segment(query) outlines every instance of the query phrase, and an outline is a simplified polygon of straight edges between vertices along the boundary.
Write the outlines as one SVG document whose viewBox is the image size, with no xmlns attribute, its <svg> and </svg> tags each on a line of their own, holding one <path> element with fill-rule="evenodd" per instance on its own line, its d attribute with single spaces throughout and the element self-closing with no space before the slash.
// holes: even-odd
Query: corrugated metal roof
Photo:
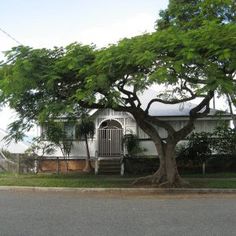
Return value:
<svg viewBox="0 0 236 236">
<path fill-rule="evenodd" d="M 168 117 L 180 117 L 189 116 L 190 110 L 197 106 L 196 104 L 190 103 L 189 102 L 171 105 L 157 102 L 150 107 L 149 114 L 153 116 Z M 210 109 L 210 114 L 209 112 L 208 116 L 212 116 L 216 115 L 219 111 L 215 109 Z"/>
<path fill-rule="evenodd" d="M 196 104 L 188 102 L 170 105 L 171 104 L 165 104 L 158 102 L 153 103 L 150 108 L 149 111 L 149 115 L 153 116 L 164 117 L 185 117 L 189 116 L 190 110 L 198 105 L 196 100 L 195 99 Z M 139 95 L 140 101 L 142 105 L 141 107 L 145 110 L 148 104 L 151 100 L 152 99 L 156 98 L 156 96 L 159 92 L 154 91 L 156 90 L 148 89 L 143 93 Z M 214 116 L 219 113 L 221 112 L 222 114 L 222 111 L 225 116 L 230 116 L 230 114 L 226 112 L 215 109 L 210 109 L 210 114 L 209 112 L 208 117 L 210 116 Z M 94 115 L 98 110 L 99 109 L 91 109 L 89 113 L 90 115 Z"/>
<path fill-rule="evenodd" d="M 184 117 L 189 116 L 190 110 L 197 106 L 199 101 L 193 100 L 194 103 L 194 101 L 197 103 L 195 104 L 190 102 L 186 102 L 177 104 L 165 104 L 158 102 L 153 103 L 150 108 L 149 111 L 149 115 L 161 117 Z M 152 99 L 156 98 L 157 92 L 151 89 L 149 89 L 140 95 L 140 100 L 142 104 L 142 108 L 145 110 L 148 104 Z M 209 112 L 208 116 L 215 116 L 218 112 L 223 112 L 216 109 L 210 109 L 210 114 Z M 231 115 L 225 112 L 224 112 L 225 115 Z"/>
</svg>

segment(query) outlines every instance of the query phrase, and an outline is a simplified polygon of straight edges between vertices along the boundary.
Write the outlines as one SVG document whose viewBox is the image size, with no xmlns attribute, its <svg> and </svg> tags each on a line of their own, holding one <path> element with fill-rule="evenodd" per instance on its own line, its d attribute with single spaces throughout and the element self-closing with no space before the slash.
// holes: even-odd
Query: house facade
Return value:
<svg viewBox="0 0 236 236">
<path fill-rule="evenodd" d="M 138 138 L 141 149 L 146 150 L 139 154 L 141 156 L 154 157 L 159 156 L 153 142 L 145 132 L 139 127 L 131 114 L 124 112 L 118 112 L 111 109 L 104 109 L 102 110 L 94 110 L 90 111 L 90 115 L 94 122 L 95 126 L 95 134 L 93 138 L 89 140 L 89 147 L 91 158 L 94 162 L 95 172 L 98 171 L 99 161 L 104 160 L 121 159 L 127 152 L 123 144 L 123 137 L 127 134 L 133 134 Z M 194 107 L 194 104 L 189 103 L 181 106 L 177 104 L 175 105 L 166 105 L 158 103 L 149 111 L 151 116 L 152 115 L 169 122 L 173 126 L 175 130 L 179 130 L 185 125 L 188 120 L 189 111 Z M 73 126 L 68 127 L 68 132 L 72 134 L 72 143 L 70 155 L 68 161 L 69 170 L 74 171 L 83 169 L 84 161 L 86 158 L 86 149 L 84 140 L 79 141 L 75 139 L 75 130 Z M 218 116 L 219 111 L 212 109 L 207 117 L 200 119 L 195 122 L 195 128 L 194 132 L 199 132 L 206 131 L 210 132 L 222 122 L 230 122 L 230 117 L 226 114 Z M 57 150 L 53 155 L 48 157 L 42 161 L 41 166 L 44 171 L 56 170 L 56 158 L 58 165 L 58 158 L 61 163 L 61 170 L 65 169 L 63 162 L 63 157 L 61 151 Z M 159 128 L 160 135 L 163 139 L 167 137 L 167 134 L 164 129 Z"/>
</svg>

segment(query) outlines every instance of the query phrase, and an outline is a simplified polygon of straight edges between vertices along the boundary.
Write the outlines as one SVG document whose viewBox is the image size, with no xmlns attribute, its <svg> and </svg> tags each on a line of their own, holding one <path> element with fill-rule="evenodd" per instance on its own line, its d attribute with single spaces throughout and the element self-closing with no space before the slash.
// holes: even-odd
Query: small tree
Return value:
<svg viewBox="0 0 236 236">
<path fill-rule="evenodd" d="M 193 160 L 194 159 L 196 158 L 201 160 L 201 162 L 205 162 L 206 157 L 211 154 L 210 144 L 211 142 L 211 134 L 206 132 L 203 132 L 199 133 L 192 133 L 189 138 L 189 154 Z"/>
<path fill-rule="evenodd" d="M 66 167 L 66 172 L 68 172 L 68 159 L 70 155 L 73 142 L 72 141 L 72 134 L 68 134 L 65 129 L 65 124 L 69 123 L 67 122 L 61 122 L 55 121 L 51 121 L 47 123 L 46 130 L 45 134 L 42 135 L 46 136 L 44 138 L 53 143 L 60 149 L 64 159 Z M 58 173 L 59 171 L 59 159 L 58 161 Z"/>
<path fill-rule="evenodd" d="M 93 138 L 95 131 L 95 127 L 94 123 L 91 119 L 87 114 L 83 114 L 77 126 L 76 132 L 77 134 L 76 136 L 80 139 L 84 138 L 85 143 L 86 147 L 86 152 L 87 154 L 85 167 L 84 167 L 83 171 L 86 172 L 90 173 L 93 169 L 92 165 L 91 164 L 90 153 L 88 143 L 88 138 Z"/>
<path fill-rule="evenodd" d="M 225 125 L 224 125 L 216 128 L 213 134 L 212 145 L 211 143 L 213 150 L 214 150 L 218 153 L 222 154 L 226 154 L 235 155 L 236 153 L 236 130 L 229 127 Z"/>
<path fill-rule="evenodd" d="M 202 167 L 202 173 L 205 174 L 205 165 L 207 160 L 211 154 L 212 153 L 211 148 L 212 141 L 211 140 L 212 134 L 207 132 L 203 132 L 199 133 L 193 133 L 189 136 L 188 141 L 188 143 L 178 151 L 177 152 L 177 158 L 179 159 L 183 159 L 188 161 L 191 160 L 195 162 L 201 163 Z"/>
<path fill-rule="evenodd" d="M 34 159 L 35 163 L 35 172 L 36 174 L 40 171 L 38 170 L 42 171 L 40 164 L 40 161 L 47 155 L 52 155 L 55 151 L 55 144 L 46 142 L 41 138 L 43 137 L 38 137 L 33 139 L 33 143 L 31 145 L 25 152 L 26 155 Z"/>
</svg>

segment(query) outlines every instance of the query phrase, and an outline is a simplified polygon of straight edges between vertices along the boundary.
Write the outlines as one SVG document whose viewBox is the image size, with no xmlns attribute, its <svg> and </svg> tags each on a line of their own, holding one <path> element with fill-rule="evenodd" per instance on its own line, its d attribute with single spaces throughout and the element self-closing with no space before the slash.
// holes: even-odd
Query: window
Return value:
<svg viewBox="0 0 236 236">
<path fill-rule="evenodd" d="M 66 138 L 70 140 L 75 140 L 76 136 L 75 138 L 75 125 L 71 123 L 64 123 L 64 130 Z"/>
<path fill-rule="evenodd" d="M 55 132 L 60 134 L 62 140 L 64 136 L 64 139 L 73 140 L 77 139 L 76 138 L 75 131 L 75 125 L 74 123 L 66 122 L 59 122 L 55 121 L 49 125 L 48 123 L 41 125 L 40 134 L 43 139 L 44 140 L 48 140 L 48 136 L 53 133 L 55 134 Z"/>
</svg>

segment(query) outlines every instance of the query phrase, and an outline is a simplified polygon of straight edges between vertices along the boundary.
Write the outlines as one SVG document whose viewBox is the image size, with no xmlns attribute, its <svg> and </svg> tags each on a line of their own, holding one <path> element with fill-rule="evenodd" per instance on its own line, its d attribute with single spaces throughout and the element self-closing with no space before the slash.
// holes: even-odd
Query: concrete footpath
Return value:
<svg viewBox="0 0 236 236">
<path fill-rule="evenodd" d="M 45 192 L 56 192 L 79 193 L 102 194 L 108 193 L 109 194 L 118 194 L 139 195 L 143 195 L 166 194 L 236 194 L 236 189 L 227 189 L 199 188 L 81 188 L 59 187 L 38 187 L 18 186 L 0 186 L 0 192 L 1 190 L 8 191 L 12 191 Z"/>
</svg>

